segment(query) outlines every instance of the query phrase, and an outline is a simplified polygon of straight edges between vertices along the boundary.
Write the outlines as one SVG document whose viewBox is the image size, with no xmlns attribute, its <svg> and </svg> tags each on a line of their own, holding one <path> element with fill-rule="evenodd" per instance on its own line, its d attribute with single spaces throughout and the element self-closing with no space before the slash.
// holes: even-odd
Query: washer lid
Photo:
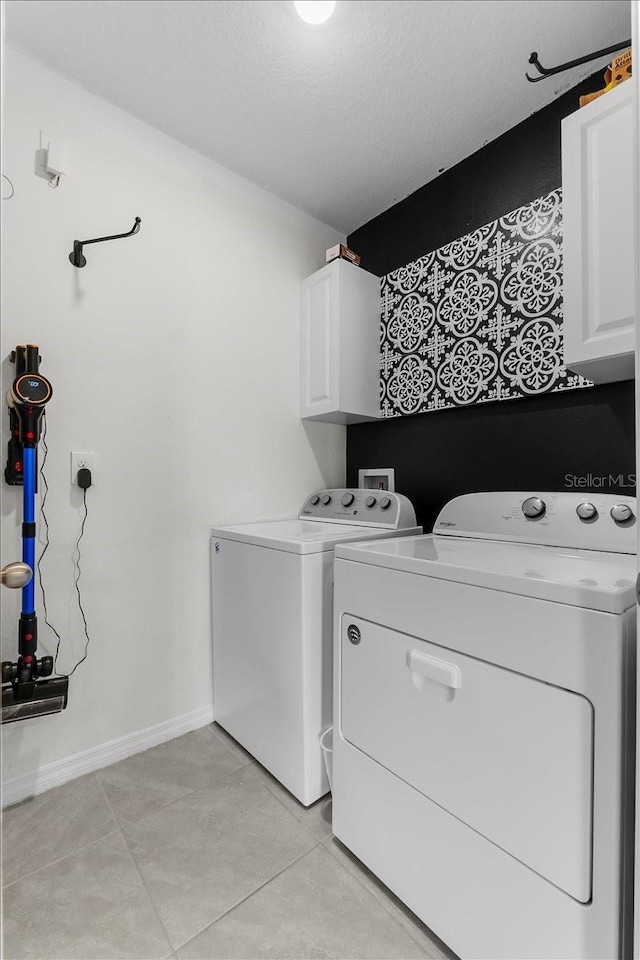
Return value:
<svg viewBox="0 0 640 960">
<path fill-rule="evenodd" d="M 635 601 L 636 557 L 632 555 L 581 550 L 535 544 L 509 543 L 449 536 L 425 535 L 336 548 L 336 557 L 426 576 L 617 614 L 633 606 Z"/>
<path fill-rule="evenodd" d="M 333 550 L 335 544 L 346 541 L 359 541 L 384 536 L 397 535 L 397 531 L 386 531 L 378 527 L 371 527 L 303 520 L 294 518 L 239 524 L 214 528 L 212 532 L 214 538 L 239 541 L 250 544 L 300 554 L 307 554 Z M 419 532 L 421 528 L 415 527 L 409 531 L 413 533 Z"/>
</svg>

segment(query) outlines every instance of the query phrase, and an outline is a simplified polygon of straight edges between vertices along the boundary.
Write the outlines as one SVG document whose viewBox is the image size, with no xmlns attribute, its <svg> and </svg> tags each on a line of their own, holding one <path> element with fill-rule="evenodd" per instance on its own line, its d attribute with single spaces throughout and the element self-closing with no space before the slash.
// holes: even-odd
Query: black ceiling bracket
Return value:
<svg viewBox="0 0 640 960">
<path fill-rule="evenodd" d="M 130 237 L 138 233 L 140 229 L 141 217 L 136 217 L 133 227 L 130 231 L 125 233 L 92 239 L 82 241 L 74 240 L 73 246 L 73 250 L 69 255 L 70 262 L 76 267 L 81 268 L 85 266 L 87 261 L 83 253 L 83 247 L 88 244 L 98 243 L 106 241 Z"/>
</svg>

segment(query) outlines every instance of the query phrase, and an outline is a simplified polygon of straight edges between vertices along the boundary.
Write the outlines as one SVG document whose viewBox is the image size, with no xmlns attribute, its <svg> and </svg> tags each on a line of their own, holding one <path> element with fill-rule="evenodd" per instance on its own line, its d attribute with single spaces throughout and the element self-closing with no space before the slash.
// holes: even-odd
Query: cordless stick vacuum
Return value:
<svg viewBox="0 0 640 960">
<path fill-rule="evenodd" d="M 67 705 L 68 677 L 49 678 L 53 672 L 54 662 L 51 656 L 37 657 L 37 618 L 35 610 L 35 582 L 33 576 L 36 563 L 36 537 L 35 504 L 37 477 L 37 450 L 45 407 L 52 395 L 51 383 L 38 372 L 40 360 L 38 345 L 17 346 L 11 357 L 16 367 L 16 376 L 7 395 L 12 433 L 9 445 L 9 462 L 5 471 L 7 482 L 23 485 L 22 564 L 11 564 L 3 570 L 2 581 L 6 586 L 22 587 L 22 610 L 19 623 L 19 654 L 17 662 L 2 662 L 2 723 L 26 719 L 62 711 Z"/>
</svg>

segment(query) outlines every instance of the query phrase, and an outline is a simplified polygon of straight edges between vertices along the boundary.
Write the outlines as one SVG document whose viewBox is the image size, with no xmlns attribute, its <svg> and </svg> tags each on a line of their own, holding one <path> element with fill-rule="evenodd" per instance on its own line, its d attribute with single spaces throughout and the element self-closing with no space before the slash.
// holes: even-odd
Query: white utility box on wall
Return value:
<svg viewBox="0 0 640 960">
<path fill-rule="evenodd" d="M 301 418 L 347 424 L 380 418 L 379 385 L 380 288 L 379 278 L 342 259 L 336 259 L 304 280 L 301 286 L 300 347 L 301 371 Z"/>
<path fill-rule="evenodd" d="M 633 88 L 631 82 L 625 82 L 564 119 L 562 125 L 564 288 L 564 363 L 571 370 L 600 383 L 634 378 L 635 320 L 635 263 L 633 157 Z"/>
</svg>

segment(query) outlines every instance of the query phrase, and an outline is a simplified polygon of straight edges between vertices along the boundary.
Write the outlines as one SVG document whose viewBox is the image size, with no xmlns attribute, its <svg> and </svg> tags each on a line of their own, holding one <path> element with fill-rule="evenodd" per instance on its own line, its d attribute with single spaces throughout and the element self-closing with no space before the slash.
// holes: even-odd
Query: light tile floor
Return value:
<svg viewBox="0 0 640 960">
<path fill-rule="evenodd" d="M 2 857 L 5 960 L 73 960 L 212 960 L 216 958 L 296 958 L 300 960 L 422 958 L 448 960 L 454 956 L 354 857 L 332 836 L 330 797 L 305 809 L 217 725 L 213 724 L 4 810 Z"/>
</svg>

